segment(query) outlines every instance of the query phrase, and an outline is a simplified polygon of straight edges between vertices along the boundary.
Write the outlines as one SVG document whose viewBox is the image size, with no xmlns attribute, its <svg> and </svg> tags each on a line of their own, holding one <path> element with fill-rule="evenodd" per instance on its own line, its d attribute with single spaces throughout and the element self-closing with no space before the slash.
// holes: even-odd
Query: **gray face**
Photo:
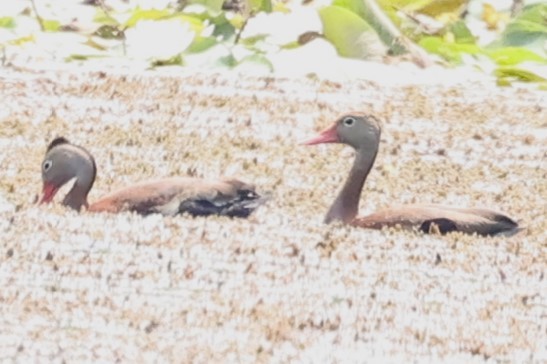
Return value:
<svg viewBox="0 0 547 364">
<path fill-rule="evenodd" d="M 42 180 L 44 184 L 50 184 L 55 186 L 58 188 L 60 187 L 76 176 L 76 171 L 73 167 L 75 161 L 73 156 L 65 151 L 61 148 L 52 148 L 46 155 L 42 163 Z"/>
<path fill-rule="evenodd" d="M 341 142 L 349 145 L 356 149 L 369 148 L 377 149 L 380 141 L 380 129 L 378 120 L 374 116 L 362 114 L 349 114 L 341 117 L 337 122 L 337 133 Z"/>
</svg>

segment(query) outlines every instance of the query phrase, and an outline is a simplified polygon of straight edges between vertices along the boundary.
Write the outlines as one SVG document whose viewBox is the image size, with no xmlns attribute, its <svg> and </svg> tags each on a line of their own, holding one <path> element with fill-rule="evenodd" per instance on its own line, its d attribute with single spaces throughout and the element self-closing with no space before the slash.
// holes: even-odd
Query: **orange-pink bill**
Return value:
<svg viewBox="0 0 547 364">
<path fill-rule="evenodd" d="M 51 184 L 48 184 L 44 183 L 42 193 L 42 197 L 40 200 L 39 204 L 48 203 L 52 201 L 58 190 L 58 188 Z"/>
<path fill-rule="evenodd" d="M 335 124 L 324 130 L 314 137 L 305 141 L 301 142 L 301 144 L 306 145 L 312 145 L 326 143 L 334 143 L 339 142 L 339 139 L 337 131 L 337 125 Z"/>
</svg>

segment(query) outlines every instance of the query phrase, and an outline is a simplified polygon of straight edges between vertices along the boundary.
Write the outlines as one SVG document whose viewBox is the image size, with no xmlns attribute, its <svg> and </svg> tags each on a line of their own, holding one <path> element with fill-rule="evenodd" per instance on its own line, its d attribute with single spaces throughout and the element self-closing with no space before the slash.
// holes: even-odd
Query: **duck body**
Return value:
<svg viewBox="0 0 547 364">
<path fill-rule="evenodd" d="M 518 224 L 506 215 L 492 210 L 479 208 L 461 208 L 439 205 L 400 205 L 380 210 L 363 217 L 357 217 L 360 197 L 366 180 L 374 164 L 379 148 L 381 130 L 379 121 L 373 116 L 362 113 L 351 113 L 341 117 L 328 128 L 315 137 L 305 142 L 305 146 L 326 143 L 341 143 L 353 147 L 356 153 L 355 159 L 348 177 L 338 195 L 329 209 L 325 218 L 326 223 L 337 221 L 365 228 L 378 229 L 389 227 L 398 227 L 422 231 L 426 233 L 437 232 L 443 234 L 456 231 L 469 234 L 494 235 L 501 233 L 509 233 L 518 231 Z"/>
<path fill-rule="evenodd" d="M 86 199 L 94 183 L 97 170 L 94 158 L 86 149 L 70 143 L 67 139 L 60 137 L 55 139 L 49 144 L 42 165 L 42 173 L 43 189 L 40 203 L 50 203 L 60 188 L 71 180 L 75 180 L 72 188 L 63 199 L 63 204 L 77 210 L 84 208 L 92 212 L 104 212 L 117 213 L 127 211 L 132 211 L 143 215 L 157 213 L 167 216 L 185 213 L 195 216 L 220 215 L 234 217 L 247 217 L 266 200 L 256 193 L 254 186 L 236 179 L 226 179 L 211 180 L 189 177 L 173 177 L 143 181 L 117 190 L 103 197 L 90 205 Z"/>
<path fill-rule="evenodd" d="M 377 229 L 397 227 L 408 229 L 418 230 L 427 233 L 437 232 L 443 234 L 457 231 L 469 234 L 475 233 L 482 236 L 493 235 L 518 229 L 518 224 L 507 216 L 492 210 L 487 209 L 467 208 L 456 208 L 443 205 L 438 205 L 434 204 L 428 205 L 415 204 L 413 205 L 406 205 L 394 206 L 376 211 L 374 213 L 361 217 L 357 217 L 350 224 L 361 227 Z"/>
<path fill-rule="evenodd" d="M 171 177 L 162 179 L 145 181 L 115 191 L 101 198 L 89 206 L 88 210 L 92 212 L 106 212 L 117 213 L 125 211 L 131 211 L 145 215 L 153 213 L 159 213 L 166 216 L 171 216 L 181 213 L 187 213 L 194 216 L 223 215 L 233 217 L 248 217 L 254 209 L 258 207 L 262 201 L 261 197 L 256 193 L 254 187 L 237 180 L 210 180 L 187 177 Z"/>
</svg>

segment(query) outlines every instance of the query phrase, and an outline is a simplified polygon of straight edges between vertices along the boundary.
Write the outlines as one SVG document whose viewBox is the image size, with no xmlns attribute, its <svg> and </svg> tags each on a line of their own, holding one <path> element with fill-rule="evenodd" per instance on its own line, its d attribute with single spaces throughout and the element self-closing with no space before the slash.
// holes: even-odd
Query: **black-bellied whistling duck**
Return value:
<svg viewBox="0 0 547 364">
<path fill-rule="evenodd" d="M 133 211 L 141 214 L 160 213 L 164 215 L 173 215 L 186 212 L 194 216 L 217 215 L 224 215 L 234 217 L 246 217 L 265 200 L 257 194 L 253 186 L 235 179 L 208 180 L 189 177 L 175 177 L 146 181 L 114 191 L 89 206 L 87 199 L 88 194 L 93 185 L 97 170 L 93 156 L 84 148 L 70 143 L 67 139 L 60 137 L 55 139 L 49 144 L 42 165 L 43 194 L 40 203 L 49 203 L 63 185 L 75 178 L 74 184 L 63 200 L 63 204 L 77 210 L 85 207 L 90 211 L 98 212 L 102 211 L 107 212 Z"/>
<path fill-rule="evenodd" d="M 353 147 L 356 152 L 355 160 L 347 180 L 325 217 L 325 223 L 339 221 L 361 227 L 377 229 L 399 226 L 403 228 L 416 229 L 427 233 L 432 232 L 439 232 L 443 234 L 448 232 L 457 231 L 471 234 L 490 235 L 507 232 L 514 232 L 518 230 L 518 224 L 507 216 L 487 209 L 465 208 L 458 208 L 439 205 L 404 205 L 381 210 L 367 216 L 356 218 L 360 196 L 366 179 L 374 163 L 379 147 L 381 129 L 378 121 L 374 116 L 361 113 L 352 113 L 341 117 L 331 126 L 326 129 L 317 136 L 303 143 L 307 145 L 326 143 L 342 143 Z"/>
</svg>

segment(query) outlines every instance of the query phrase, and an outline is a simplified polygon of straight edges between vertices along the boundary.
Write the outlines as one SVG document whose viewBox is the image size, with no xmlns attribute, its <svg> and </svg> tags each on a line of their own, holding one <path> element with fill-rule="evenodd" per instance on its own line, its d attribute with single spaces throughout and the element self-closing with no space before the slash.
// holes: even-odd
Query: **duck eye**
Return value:
<svg viewBox="0 0 547 364">
<path fill-rule="evenodd" d="M 47 160 L 43 162 L 43 168 L 44 172 L 47 172 L 52 166 L 52 162 L 51 160 Z"/>
<path fill-rule="evenodd" d="M 343 124 L 346 126 L 350 127 L 354 125 L 355 121 L 355 118 L 351 117 L 345 117 L 343 120 Z"/>
</svg>

